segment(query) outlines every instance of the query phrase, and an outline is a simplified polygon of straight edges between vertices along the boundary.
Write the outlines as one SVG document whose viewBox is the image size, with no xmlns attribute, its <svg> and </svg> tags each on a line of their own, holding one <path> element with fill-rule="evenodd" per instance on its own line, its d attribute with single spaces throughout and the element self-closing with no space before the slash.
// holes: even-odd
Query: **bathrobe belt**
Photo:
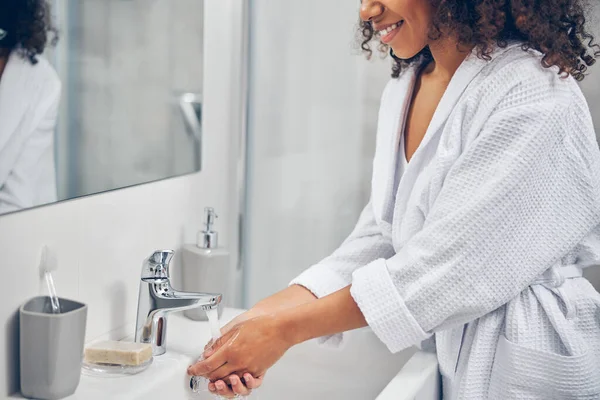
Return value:
<svg viewBox="0 0 600 400">
<path fill-rule="evenodd" d="M 531 286 L 539 285 L 543 286 L 552 291 L 560 297 L 564 303 L 566 308 L 566 313 L 565 317 L 569 319 L 575 316 L 575 306 L 564 291 L 563 285 L 567 279 L 583 278 L 583 268 L 580 266 L 575 264 L 565 265 L 556 264 L 546 271 L 531 284 Z"/>
<path fill-rule="evenodd" d="M 532 282 L 529 286 L 543 286 L 552 291 L 563 301 L 566 309 L 566 313 L 565 317 L 569 319 L 575 316 L 576 311 L 575 306 L 564 291 L 563 285 L 567 279 L 583 278 L 583 268 L 577 264 L 564 265 L 557 263 L 544 272 L 543 274 Z M 453 342 L 451 347 L 453 362 L 454 360 L 455 372 L 458 365 L 459 358 L 466 327 L 466 325 L 461 329 L 454 329 L 451 335 L 451 342 Z"/>
</svg>

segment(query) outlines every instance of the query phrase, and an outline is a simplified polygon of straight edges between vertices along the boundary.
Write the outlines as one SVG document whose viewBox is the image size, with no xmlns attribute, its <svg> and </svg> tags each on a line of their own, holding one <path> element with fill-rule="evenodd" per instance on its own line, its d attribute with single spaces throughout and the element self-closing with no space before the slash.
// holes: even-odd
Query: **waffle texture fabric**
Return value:
<svg viewBox="0 0 600 400">
<path fill-rule="evenodd" d="M 400 177 L 397 191 L 393 191 L 404 109 L 410 101 L 417 74 L 416 68 L 407 69 L 398 79 L 391 79 L 382 96 L 373 169 L 371 200 L 362 213 L 354 231 L 334 253 L 293 280 L 320 298 L 350 285 L 352 295 L 376 335 L 394 353 L 418 344 L 433 345 L 438 357 L 445 399 L 558 399 L 600 399 L 600 294 L 576 271 L 600 263 L 600 154 L 587 104 L 574 78 L 560 78 L 555 68 L 543 69 L 539 52 L 523 51 L 519 43 L 511 43 L 507 48 L 495 50 L 491 61 L 481 60 L 471 53 L 457 70 L 434 115 L 424 139 Z M 342 335 L 322 339 L 329 344 L 340 344 Z"/>
</svg>

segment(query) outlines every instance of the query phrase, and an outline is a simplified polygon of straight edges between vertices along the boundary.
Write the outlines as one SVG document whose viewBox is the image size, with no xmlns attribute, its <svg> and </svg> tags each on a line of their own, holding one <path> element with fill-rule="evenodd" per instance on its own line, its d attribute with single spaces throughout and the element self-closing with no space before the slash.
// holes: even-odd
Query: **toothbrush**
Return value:
<svg viewBox="0 0 600 400">
<path fill-rule="evenodd" d="M 52 310 L 54 314 L 60 314 L 60 305 L 58 297 L 56 293 L 54 282 L 52 275 L 52 271 L 56 271 L 57 267 L 57 264 L 55 259 L 46 246 L 42 247 L 42 252 L 40 264 L 40 270 L 44 275 L 48 289 Z"/>
<path fill-rule="evenodd" d="M 46 281 L 48 288 L 53 313 L 55 314 L 59 314 L 60 312 L 60 306 L 58 298 L 56 292 L 54 283 L 51 272 L 46 270 L 45 275 Z"/>
</svg>

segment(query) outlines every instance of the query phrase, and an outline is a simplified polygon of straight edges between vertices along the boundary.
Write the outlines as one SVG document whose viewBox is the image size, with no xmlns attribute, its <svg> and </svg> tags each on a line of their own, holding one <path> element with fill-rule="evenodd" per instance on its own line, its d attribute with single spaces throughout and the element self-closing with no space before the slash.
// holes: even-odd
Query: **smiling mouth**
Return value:
<svg viewBox="0 0 600 400">
<path fill-rule="evenodd" d="M 381 38 L 389 34 L 402 25 L 404 21 L 402 20 L 398 22 L 391 25 L 384 29 L 377 32 Z"/>
</svg>

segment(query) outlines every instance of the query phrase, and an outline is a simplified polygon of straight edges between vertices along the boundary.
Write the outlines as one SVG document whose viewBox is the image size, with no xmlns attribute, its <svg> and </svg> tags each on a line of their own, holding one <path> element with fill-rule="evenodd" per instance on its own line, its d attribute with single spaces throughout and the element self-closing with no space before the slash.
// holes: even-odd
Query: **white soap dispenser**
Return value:
<svg viewBox="0 0 600 400">
<path fill-rule="evenodd" d="M 209 207 L 205 209 L 205 229 L 197 234 L 197 244 L 187 244 L 182 247 L 182 268 L 183 290 L 191 292 L 222 293 L 224 301 L 227 297 L 229 284 L 230 254 L 226 249 L 218 246 L 218 233 L 212 229 L 217 217 L 214 208 Z M 206 312 L 200 309 L 192 309 L 184 312 L 185 317 L 198 321 L 207 321 Z M 218 307 L 218 313 L 220 318 L 223 308 L 223 302 Z"/>
</svg>

